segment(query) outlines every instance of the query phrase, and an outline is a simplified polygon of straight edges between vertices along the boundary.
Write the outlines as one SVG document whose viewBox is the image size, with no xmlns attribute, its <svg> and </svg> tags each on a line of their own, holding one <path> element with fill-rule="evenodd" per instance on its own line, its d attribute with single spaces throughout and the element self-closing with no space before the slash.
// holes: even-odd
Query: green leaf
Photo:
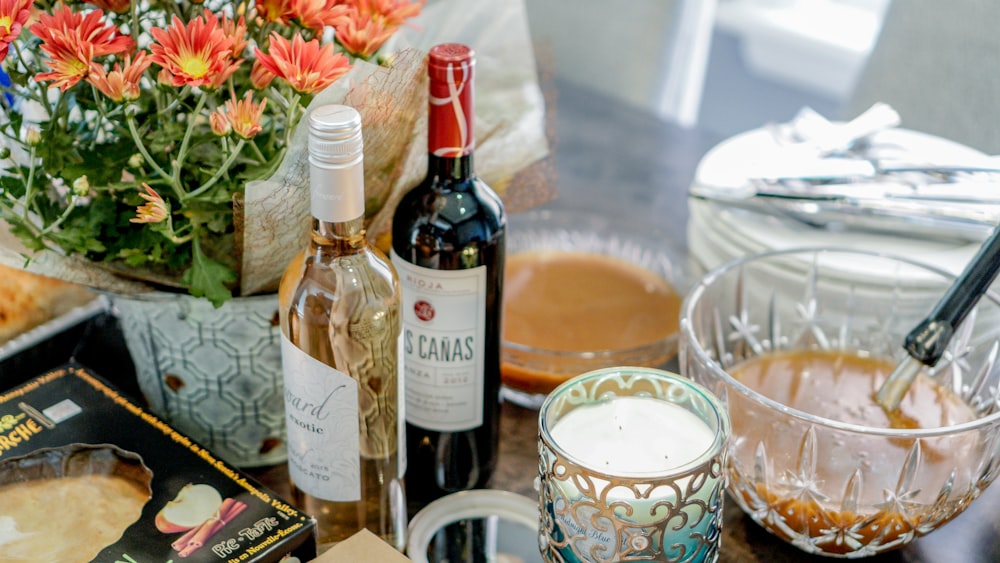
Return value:
<svg viewBox="0 0 1000 563">
<path fill-rule="evenodd" d="M 76 208 L 57 231 L 51 233 L 50 237 L 69 253 L 79 253 L 87 256 L 96 255 L 102 255 L 106 250 L 103 240 L 115 242 L 115 238 L 102 236 L 105 222 L 114 220 L 114 202 L 99 200 L 93 200 L 90 205 Z M 43 207 L 44 215 L 53 219 L 61 210 L 58 208 L 51 208 Z"/>
<path fill-rule="evenodd" d="M 13 139 L 20 140 L 19 137 L 23 122 L 23 115 L 18 112 L 7 112 L 6 116 L 9 121 L 9 126 L 3 128 L 5 132 L 9 132 Z"/>
<path fill-rule="evenodd" d="M 6 193 L 15 198 L 23 198 L 26 191 L 26 187 L 22 176 L 14 176 L 15 170 L 10 170 L 11 175 L 0 175 L 0 193 Z M 21 166 L 20 173 L 25 177 L 29 174 L 29 168 Z"/>
<path fill-rule="evenodd" d="M 67 165 L 74 164 L 79 164 L 83 161 L 76 148 L 76 136 L 60 128 L 56 121 L 49 121 L 42 124 L 40 132 L 42 137 L 37 147 L 37 155 L 43 161 L 42 169 L 52 176 L 60 176 Z"/>
<path fill-rule="evenodd" d="M 80 176 L 87 175 L 89 182 L 92 186 L 101 186 L 121 181 L 122 172 L 126 167 L 128 158 L 135 152 L 135 148 L 130 139 L 120 138 L 113 143 L 97 144 L 93 149 L 85 148 L 79 151 L 81 158 L 78 162 L 66 163 L 63 170 L 63 178 L 70 183 Z"/>
<path fill-rule="evenodd" d="M 231 268 L 211 259 L 203 253 L 199 241 L 195 237 L 192 247 L 192 261 L 191 266 L 183 275 L 182 282 L 188 287 L 191 294 L 197 297 L 206 297 L 215 307 L 219 307 L 233 296 L 227 285 L 235 282 L 237 278 L 236 274 Z"/>
</svg>

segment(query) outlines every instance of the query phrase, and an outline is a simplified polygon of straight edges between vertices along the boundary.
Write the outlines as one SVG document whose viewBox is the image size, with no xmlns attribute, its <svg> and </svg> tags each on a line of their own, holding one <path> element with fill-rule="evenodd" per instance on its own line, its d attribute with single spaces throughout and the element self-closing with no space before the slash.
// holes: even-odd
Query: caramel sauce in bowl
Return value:
<svg viewBox="0 0 1000 563">
<path fill-rule="evenodd" d="M 676 356 L 682 292 L 686 286 L 684 254 L 671 246 L 666 237 L 653 229 L 582 212 L 539 210 L 513 215 L 510 219 L 503 299 L 503 335 L 501 373 L 506 400 L 537 409 L 547 393 L 572 376 L 603 367 L 628 366 L 662 367 Z"/>
<path fill-rule="evenodd" d="M 926 489 L 926 485 L 950 482 L 972 483 L 974 463 L 984 452 L 975 433 L 962 433 L 916 438 L 902 434 L 853 434 L 830 430 L 797 432 L 790 421 L 774 415 L 737 395 L 729 405 L 742 413 L 733 420 L 734 433 L 746 444 L 765 444 L 773 468 L 818 484 L 842 484 L 833 491 L 842 494 L 803 494 L 794 482 L 757 481 L 745 470 L 730 472 L 730 478 L 747 506 L 765 506 L 781 516 L 781 520 L 765 518 L 762 524 L 771 532 L 791 541 L 796 534 L 812 538 L 828 553 L 851 553 L 852 547 L 875 542 L 888 545 L 905 541 L 920 531 L 921 519 L 902 507 L 907 503 L 934 503 L 937 487 Z M 763 354 L 729 368 L 733 377 L 758 393 L 787 406 L 829 420 L 867 428 L 891 430 L 935 430 L 976 421 L 976 413 L 956 395 L 923 373 L 919 375 L 897 411 L 887 412 L 875 401 L 874 394 L 896 364 L 886 360 L 844 351 L 797 351 Z M 901 485 L 901 468 L 913 467 L 912 482 Z M 807 479 L 801 471 L 802 455 L 813 465 Z M 853 531 L 830 535 L 838 525 Z"/>
<path fill-rule="evenodd" d="M 709 272 L 689 292 L 682 307 L 680 361 L 681 373 L 706 386 L 726 404 L 732 423 L 726 466 L 729 497 L 752 519 L 768 531 L 805 552 L 845 558 L 864 557 L 898 549 L 937 529 L 964 511 L 1000 473 L 1000 415 L 996 395 L 1000 380 L 1000 296 L 989 291 L 955 334 L 942 362 L 920 374 L 897 411 L 885 412 L 873 396 L 904 355 L 902 344 L 906 333 L 927 315 L 952 282 L 954 275 L 907 259 L 856 250 L 826 248 L 785 250 L 750 255 Z M 845 274 L 845 263 L 856 271 Z"/>
</svg>

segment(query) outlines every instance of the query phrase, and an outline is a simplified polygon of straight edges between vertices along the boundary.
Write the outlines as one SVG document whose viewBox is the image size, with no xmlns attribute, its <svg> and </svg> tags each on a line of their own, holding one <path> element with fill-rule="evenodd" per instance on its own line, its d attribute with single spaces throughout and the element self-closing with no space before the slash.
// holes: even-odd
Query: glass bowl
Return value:
<svg viewBox="0 0 1000 563">
<path fill-rule="evenodd" d="M 992 292 L 983 297 L 952 339 L 947 353 L 929 374 L 947 392 L 936 397 L 937 402 L 950 395 L 968 415 L 967 422 L 892 428 L 861 424 L 847 416 L 846 393 L 803 393 L 818 377 L 815 372 L 787 371 L 779 381 L 790 397 L 800 391 L 799 398 L 782 402 L 775 393 L 761 394 L 733 375 L 761 358 L 799 351 L 815 354 L 843 352 L 884 359 L 892 367 L 904 357 L 903 339 L 931 310 L 955 278 L 945 271 L 898 257 L 847 249 L 791 249 L 745 256 L 709 272 L 690 291 L 683 306 L 679 360 L 682 373 L 707 387 L 726 403 L 733 424 L 727 462 L 728 492 L 745 513 L 768 531 L 806 552 L 845 558 L 864 557 L 900 548 L 955 518 L 992 483 L 1000 469 L 1000 416 L 997 398 L 1000 369 L 995 365 L 1000 327 L 1000 303 Z M 834 407 L 826 418 L 788 405 L 804 397 Z M 856 392 L 872 394 L 886 374 L 868 380 Z"/>
<path fill-rule="evenodd" d="M 662 367 L 676 357 L 681 300 L 687 285 L 686 254 L 671 244 L 667 236 L 655 227 L 585 211 L 538 209 L 511 215 L 508 225 L 504 293 L 504 313 L 501 355 L 501 372 L 505 399 L 530 408 L 539 408 L 547 393 L 572 376 L 600 368 L 620 366 Z M 580 274 L 568 279 L 541 277 L 540 272 L 572 272 Z M 640 309 L 632 315 L 619 314 L 628 309 Z M 568 263 L 573 265 L 567 270 L 560 269 Z"/>
</svg>

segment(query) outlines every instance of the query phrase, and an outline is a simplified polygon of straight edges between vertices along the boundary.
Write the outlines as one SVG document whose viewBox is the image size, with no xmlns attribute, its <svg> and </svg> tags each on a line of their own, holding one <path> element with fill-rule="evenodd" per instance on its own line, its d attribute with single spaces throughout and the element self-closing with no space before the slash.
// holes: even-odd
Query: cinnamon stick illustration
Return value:
<svg viewBox="0 0 1000 563">
<path fill-rule="evenodd" d="M 172 548 L 183 558 L 189 556 L 203 546 L 221 529 L 247 508 L 246 503 L 230 498 L 225 498 L 217 513 L 201 524 L 184 533 L 179 539 L 172 543 Z"/>
</svg>

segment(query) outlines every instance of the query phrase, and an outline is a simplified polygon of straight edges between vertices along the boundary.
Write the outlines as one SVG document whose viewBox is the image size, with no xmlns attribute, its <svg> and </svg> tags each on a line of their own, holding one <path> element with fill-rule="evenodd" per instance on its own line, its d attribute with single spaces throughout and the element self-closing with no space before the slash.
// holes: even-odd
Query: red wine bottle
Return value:
<svg viewBox="0 0 1000 563">
<path fill-rule="evenodd" d="M 506 222 L 501 198 L 473 172 L 473 98 L 474 50 L 462 44 L 441 44 L 430 49 L 428 67 L 429 84 L 428 169 L 424 181 L 402 197 L 394 213 L 392 228 L 392 261 L 398 271 L 402 289 L 403 363 L 405 373 L 408 471 L 407 497 L 417 507 L 451 492 L 485 487 L 496 466 L 499 427 L 501 311 Z"/>
</svg>

